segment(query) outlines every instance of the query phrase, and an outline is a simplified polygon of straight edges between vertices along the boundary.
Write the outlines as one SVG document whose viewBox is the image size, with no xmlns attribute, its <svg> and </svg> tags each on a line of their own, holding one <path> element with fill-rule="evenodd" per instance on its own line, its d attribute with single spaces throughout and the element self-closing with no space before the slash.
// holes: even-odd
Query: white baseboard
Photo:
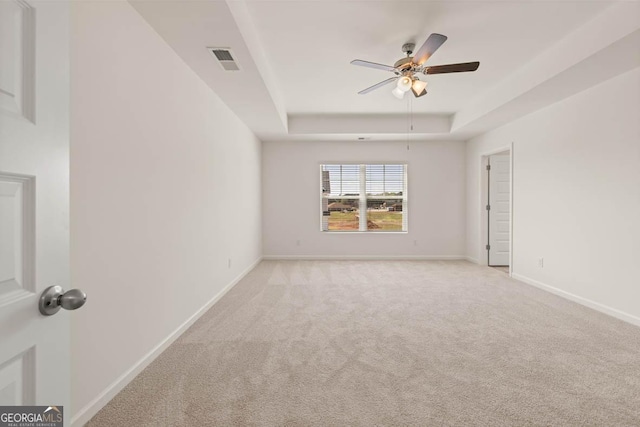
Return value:
<svg viewBox="0 0 640 427">
<path fill-rule="evenodd" d="M 516 273 L 512 273 L 512 278 L 549 292 L 603 313 L 614 317 L 621 320 L 635 325 L 640 327 L 640 318 L 635 316 L 593 301 L 565 291 Z"/>
<path fill-rule="evenodd" d="M 464 259 L 472 263 L 476 264 L 480 264 L 479 260 L 475 258 L 469 256 L 465 256 Z"/>
<path fill-rule="evenodd" d="M 217 294 L 181 325 L 131 367 L 131 368 L 119 377 L 94 399 L 72 416 L 71 423 L 71 427 L 78 427 L 82 426 L 86 423 L 144 369 L 151 363 L 183 333 L 205 313 L 244 277 L 262 261 L 262 257 L 260 257 L 228 284 Z"/>
<path fill-rule="evenodd" d="M 445 255 L 431 256 L 409 255 L 346 255 L 342 256 L 330 255 L 266 255 L 262 257 L 265 260 L 464 260 L 467 258 L 462 255 Z"/>
</svg>

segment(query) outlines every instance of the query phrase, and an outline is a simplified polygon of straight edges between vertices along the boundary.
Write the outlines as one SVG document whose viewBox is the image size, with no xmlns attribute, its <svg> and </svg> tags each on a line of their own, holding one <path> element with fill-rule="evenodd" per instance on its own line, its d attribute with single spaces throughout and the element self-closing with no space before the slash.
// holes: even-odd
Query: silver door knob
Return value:
<svg viewBox="0 0 640 427">
<path fill-rule="evenodd" d="M 64 290 L 61 286 L 51 286 L 44 290 L 39 301 L 39 309 L 41 314 L 48 316 L 57 313 L 61 307 L 67 310 L 74 310 L 84 305 L 86 301 L 86 294 L 82 291 L 78 289 L 73 289 L 66 292 Z"/>
</svg>

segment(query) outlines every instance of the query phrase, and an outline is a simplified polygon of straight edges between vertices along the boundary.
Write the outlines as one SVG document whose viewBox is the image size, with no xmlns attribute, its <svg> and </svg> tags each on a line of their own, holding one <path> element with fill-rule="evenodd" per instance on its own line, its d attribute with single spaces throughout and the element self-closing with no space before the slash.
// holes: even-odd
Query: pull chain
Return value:
<svg viewBox="0 0 640 427">
<path fill-rule="evenodd" d="M 407 139 L 406 137 L 407 143 L 407 151 L 411 150 L 410 149 L 410 132 L 413 128 L 412 117 L 412 106 L 411 99 L 412 98 L 408 97 L 407 111 L 408 115 L 407 130 Z"/>
<path fill-rule="evenodd" d="M 412 99 L 410 96 L 408 99 L 408 116 L 407 137 L 407 151 L 411 150 L 410 149 L 410 139 L 414 129 L 413 122 L 413 108 Z"/>
</svg>

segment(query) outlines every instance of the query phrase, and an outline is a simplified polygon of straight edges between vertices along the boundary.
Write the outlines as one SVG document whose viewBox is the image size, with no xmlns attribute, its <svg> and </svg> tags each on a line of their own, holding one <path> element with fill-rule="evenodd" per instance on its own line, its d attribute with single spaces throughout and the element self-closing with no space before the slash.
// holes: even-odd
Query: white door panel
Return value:
<svg viewBox="0 0 640 427">
<path fill-rule="evenodd" d="M 508 182 L 497 182 L 497 187 L 498 195 L 500 196 L 506 194 L 508 195 L 510 191 L 510 183 Z M 507 200 L 508 202 L 508 198 L 507 196 Z"/>
<path fill-rule="evenodd" d="M 502 221 L 507 220 L 508 222 L 508 217 L 510 210 L 510 206 L 509 202 L 499 201 L 500 202 L 495 202 L 495 204 L 491 207 L 495 207 L 495 211 L 494 214 L 496 217 L 498 221 Z"/>
<path fill-rule="evenodd" d="M 39 296 L 45 288 L 57 284 L 69 290 L 69 157 L 68 152 L 69 130 L 69 4 L 63 1 L 2 0 L 0 7 L 0 343 L 0 405 L 53 405 L 69 407 L 69 313 L 63 310 L 52 316 L 41 316 L 38 307 Z"/>
<path fill-rule="evenodd" d="M 490 207 L 489 214 L 489 265 L 496 265 L 505 266 L 509 265 L 510 233 L 510 211 L 511 207 L 510 196 L 510 154 L 500 154 L 489 157 L 490 170 L 489 177 L 489 203 Z"/>
<path fill-rule="evenodd" d="M 500 233 L 509 233 L 510 231 L 509 223 L 507 222 L 498 222 L 497 227 L 497 231 Z"/>
<path fill-rule="evenodd" d="M 27 354 L 23 353 L 11 359 L 7 360 L 4 364 L 0 365 L 0 404 L 5 405 L 24 405 L 24 382 L 25 384 L 24 374 L 31 369 L 25 359 Z"/>
</svg>

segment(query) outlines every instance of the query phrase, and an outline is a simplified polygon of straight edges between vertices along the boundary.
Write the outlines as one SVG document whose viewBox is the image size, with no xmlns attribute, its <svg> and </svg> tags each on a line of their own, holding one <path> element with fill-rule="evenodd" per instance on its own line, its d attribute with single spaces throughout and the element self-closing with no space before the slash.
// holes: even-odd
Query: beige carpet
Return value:
<svg viewBox="0 0 640 427">
<path fill-rule="evenodd" d="M 509 274 L 509 266 L 494 266 L 490 268 L 492 268 L 496 270 L 500 271 L 504 273 Z"/>
<path fill-rule="evenodd" d="M 438 262 L 406 261 L 264 261 L 93 418 L 88 426 L 310 426 L 449 426 L 640 426 L 640 329 L 509 278 L 503 272 L 462 261 Z"/>
</svg>

